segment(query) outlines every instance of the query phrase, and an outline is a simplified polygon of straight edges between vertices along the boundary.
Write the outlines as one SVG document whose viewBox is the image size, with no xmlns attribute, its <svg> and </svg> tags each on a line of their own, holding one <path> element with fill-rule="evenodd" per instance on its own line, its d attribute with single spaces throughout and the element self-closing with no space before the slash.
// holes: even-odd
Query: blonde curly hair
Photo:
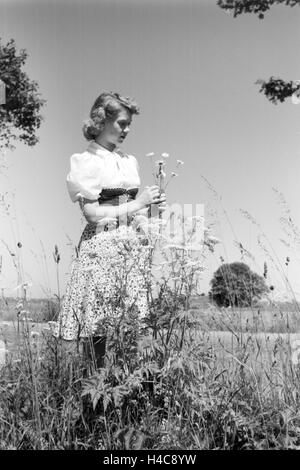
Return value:
<svg viewBox="0 0 300 470">
<path fill-rule="evenodd" d="M 124 97 L 117 93 L 109 92 L 104 92 L 98 96 L 93 105 L 90 112 L 90 118 L 85 121 L 82 128 L 84 136 L 88 141 L 93 140 L 98 137 L 103 129 L 106 122 L 116 117 L 121 109 L 125 108 L 129 111 L 131 115 L 139 114 L 139 108 L 136 102 L 132 99 L 128 97 Z"/>
</svg>

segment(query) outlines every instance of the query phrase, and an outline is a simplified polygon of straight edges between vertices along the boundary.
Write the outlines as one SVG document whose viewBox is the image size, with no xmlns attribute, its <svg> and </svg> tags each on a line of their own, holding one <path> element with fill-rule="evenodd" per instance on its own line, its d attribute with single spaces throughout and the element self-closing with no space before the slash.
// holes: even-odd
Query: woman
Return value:
<svg viewBox="0 0 300 470">
<path fill-rule="evenodd" d="M 159 194 L 158 186 L 147 187 L 138 197 L 137 194 L 140 183 L 137 160 L 133 156 L 123 153 L 119 148 L 129 132 L 133 115 L 140 113 L 135 102 L 116 93 L 102 93 L 96 100 L 90 112 L 90 119 L 84 123 L 83 132 L 85 137 L 90 143 L 86 151 L 81 154 L 77 153 L 71 156 L 71 170 L 67 177 L 67 186 L 72 202 L 79 202 L 82 211 L 88 223 L 84 230 L 79 244 L 78 255 L 73 264 L 70 278 L 60 313 L 58 322 L 49 322 L 54 335 L 71 342 L 80 338 L 93 338 L 94 344 L 99 343 L 96 347 L 97 365 L 102 365 L 105 345 L 99 339 L 106 335 L 101 325 L 107 317 L 119 317 L 125 309 L 135 308 L 141 318 L 147 313 L 147 293 L 145 287 L 145 269 L 147 272 L 147 248 L 138 232 L 147 219 L 145 214 L 150 204 L 159 204 L 160 211 L 164 210 L 165 196 Z M 120 303 L 120 279 L 122 275 L 126 281 L 126 294 Z"/>
</svg>

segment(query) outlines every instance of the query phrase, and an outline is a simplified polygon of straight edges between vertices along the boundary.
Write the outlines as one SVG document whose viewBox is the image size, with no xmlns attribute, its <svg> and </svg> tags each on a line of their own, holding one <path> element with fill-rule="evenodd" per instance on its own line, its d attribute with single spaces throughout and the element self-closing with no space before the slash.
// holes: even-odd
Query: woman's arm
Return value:
<svg viewBox="0 0 300 470">
<path fill-rule="evenodd" d="M 98 223 L 101 219 L 106 218 L 114 218 L 119 217 L 125 215 L 131 215 L 133 214 L 142 208 L 141 204 L 136 200 L 131 201 L 127 203 L 122 204 L 118 206 L 107 205 L 103 204 L 99 204 L 98 201 L 91 201 L 87 199 L 84 199 L 81 206 L 84 215 L 86 219 L 89 223 Z"/>
<path fill-rule="evenodd" d="M 159 197 L 159 190 L 158 186 L 151 186 L 153 187 L 146 188 L 136 199 L 118 206 L 99 204 L 98 201 L 93 201 L 83 198 L 81 202 L 81 207 L 84 215 L 86 219 L 89 223 L 99 223 L 101 219 L 106 218 L 114 218 L 123 216 L 127 215 L 131 215 L 144 208 L 150 204 L 158 204 L 165 201 L 165 196 Z"/>
</svg>

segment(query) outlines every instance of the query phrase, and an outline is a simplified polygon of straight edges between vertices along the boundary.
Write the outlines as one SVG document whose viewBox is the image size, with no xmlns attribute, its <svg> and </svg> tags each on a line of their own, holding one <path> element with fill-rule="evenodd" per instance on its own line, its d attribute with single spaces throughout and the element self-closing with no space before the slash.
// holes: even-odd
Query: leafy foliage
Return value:
<svg viewBox="0 0 300 470">
<path fill-rule="evenodd" d="M 286 82 L 279 78 L 272 77 L 267 81 L 261 80 L 257 80 L 256 84 L 260 84 L 261 86 L 260 92 L 265 94 L 268 100 L 274 104 L 278 104 L 278 102 L 284 102 L 287 98 L 291 97 L 294 93 L 300 90 L 299 82 L 292 81 Z"/>
<path fill-rule="evenodd" d="M 14 148 L 13 142 L 18 140 L 30 146 L 34 145 L 39 141 L 36 132 L 43 119 L 40 113 L 41 109 L 45 102 L 40 96 L 38 92 L 38 82 L 31 80 L 23 69 L 27 58 L 27 52 L 23 49 L 17 52 L 15 42 L 12 38 L 7 44 L 2 45 L 0 40 L 0 77 L 6 87 L 6 104 L 0 107 L 0 147 L 9 148 Z"/>
<path fill-rule="evenodd" d="M 259 19 L 263 19 L 265 14 L 272 6 L 280 4 L 288 6 L 293 7 L 300 4 L 300 0 L 218 0 L 217 4 L 223 9 L 230 12 L 232 11 L 235 18 L 236 17 L 242 14 L 249 13 L 253 13 L 257 15 Z"/>
<path fill-rule="evenodd" d="M 245 263 L 235 262 L 228 264 L 222 264 L 214 274 L 211 282 L 210 298 L 219 306 L 240 306 L 251 306 L 254 300 L 258 299 L 268 290 L 263 277 L 251 271 Z"/>
<path fill-rule="evenodd" d="M 218 6 L 228 12 L 233 12 L 233 16 L 236 17 L 242 14 L 248 13 L 252 13 L 257 15 L 259 19 L 263 19 L 266 12 L 273 6 L 277 4 L 281 4 L 286 6 L 293 7 L 297 5 L 300 6 L 300 0 L 218 0 Z M 300 90 L 299 82 L 291 81 L 287 82 L 279 78 L 272 77 L 267 81 L 258 79 L 256 83 L 261 85 L 260 92 L 264 93 L 268 100 L 275 104 L 279 102 L 284 102 L 286 98 L 291 97 L 295 92 Z"/>
</svg>

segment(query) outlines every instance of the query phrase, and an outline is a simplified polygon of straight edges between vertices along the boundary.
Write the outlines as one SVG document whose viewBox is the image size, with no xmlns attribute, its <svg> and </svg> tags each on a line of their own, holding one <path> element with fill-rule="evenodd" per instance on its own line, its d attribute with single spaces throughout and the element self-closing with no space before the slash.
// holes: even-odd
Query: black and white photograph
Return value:
<svg viewBox="0 0 300 470">
<path fill-rule="evenodd" d="M 300 47 L 300 0 L 0 0 L 0 451 L 96 451 L 98 465 L 199 465 L 204 451 L 265 451 L 300 450 L 300 185 L 300 63 L 297 55 Z"/>
</svg>

